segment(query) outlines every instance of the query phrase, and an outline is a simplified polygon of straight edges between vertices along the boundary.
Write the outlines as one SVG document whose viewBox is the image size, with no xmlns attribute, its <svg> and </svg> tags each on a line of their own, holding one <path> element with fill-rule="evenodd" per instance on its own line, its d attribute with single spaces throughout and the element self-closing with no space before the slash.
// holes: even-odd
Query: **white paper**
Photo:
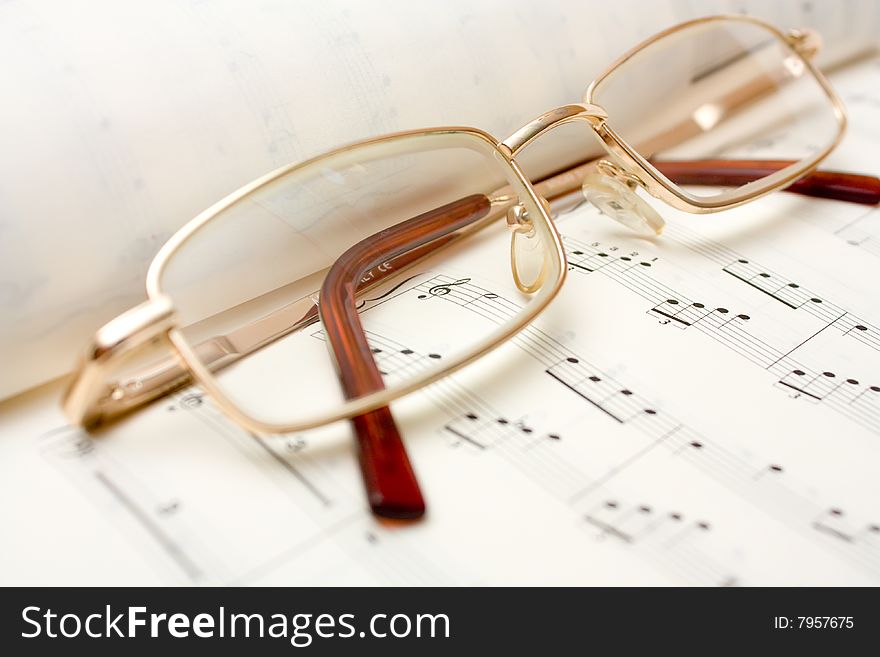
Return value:
<svg viewBox="0 0 880 657">
<path fill-rule="evenodd" d="M 637 239 L 586 205 L 557 219 L 571 267 L 563 291 L 542 316 L 513 340 L 478 363 L 392 406 L 430 506 L 424 522 L 392 526 L 376 521 L 366 507 L 349 428 L 343 423 L 298 435 L 255 437 L 232 424 L 195 388 L 185 389 L 92 436 L 66 425 L 57 408 L 57 385 L 19 398 L 0 409 L 0 479 L 4 500 L 0 524 L 8 529 L 0 561 L 1 583 L 226 584 L 514 584 L 877 585 L 880 581 L 880 306 L 876 291 L 880 260 L 870 241 L 854 240 L 840 228 L 860 223 L 864 206 L 778 193 L 725 213 L 696 217 L 656 204 L 670 224 L 662 239 Z M 854 127 L 828 166 L 877 175 L 876 94 L 880 62 L 876 59 L 841 72 L 833 80 L 852 109 Z M 449 294 L 422 300 L 450 325 L 479 313 L 503 318 L 514 302 L 485 296 L 480 262 L 473 262 L 469 280 L 453 286 Z M 418 280 L 385 304 L 404 303 L 425 288 Z M 463 281 L 439 270 L 429 280 Z M 388 336 L 372 335 L 375 345 L 388 345 Z"/>
</svg>

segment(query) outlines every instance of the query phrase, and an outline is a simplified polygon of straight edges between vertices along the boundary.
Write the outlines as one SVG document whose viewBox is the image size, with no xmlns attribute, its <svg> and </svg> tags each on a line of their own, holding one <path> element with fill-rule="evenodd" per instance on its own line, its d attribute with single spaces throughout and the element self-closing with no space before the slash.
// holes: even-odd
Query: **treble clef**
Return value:
<svg viewBox="0 0 880 657">
<path fill-rule="evenodd" d="M 471 278 L 463 278 L 453 282 L 435 285 L 428 290 L 428 294 L 431 296 L 444 296 L 450 293 L 452 287 L 465 284 L 470 282 Z M 426 295 L 422 295 L 418 298 L 426 298 Z"/>
</svg>

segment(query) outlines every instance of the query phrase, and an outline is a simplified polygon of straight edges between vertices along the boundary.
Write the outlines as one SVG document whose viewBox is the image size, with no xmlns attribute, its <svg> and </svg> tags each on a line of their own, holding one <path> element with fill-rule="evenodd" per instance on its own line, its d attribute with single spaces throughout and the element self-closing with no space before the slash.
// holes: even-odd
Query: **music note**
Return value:
<svg viewBox="0 0 880 657">
<path fill-rule="evenodd" d="M 585 517 L 586 522 L 601 530 L 596 538 L 603 539 L 608 536 L 617 538 L 627 543 L 632 543 L 635 538 L 632 532 L 627 530 L 623 525 L 627 515 L 620 513 L 620 506 L 616 500 L 606 500 L 602 505 Z M 642 515 L 650 514 L 650 507 L 642 506 Z M 639 518 L 639 514 L 635 514 L 635 518 Z"/>
<path fill-rule="evenodd" d="M 793 309 L 797 309 L 807 304 L 822 304 L 822 299 L 811 296 L 800 288 L 799 284 L 782 279 L 744 258 L 740 258 L 724 266 L 722 270 L 739 280 Z"/>
<path fill-rule="evenodd" d="M 436 352 L 420 353 L 404 345 L 371 331 L 365 331 L 373 359 L 382 377 L 396 377 L 414 373 L 424 369 L 433 361 L 442 359 L 442 354 Z M 320 340 L 327 340 L 323 330 L 319 330 L 311 335 Z"/>
<path fill-rule="evenodd" d="M 652 262 L 640 259 L 638 251 L 628 251 L 626 255 L 618 255 L 621 251 L 620 247 L 616 246 L 603 247 L 598 241 L 587 245 L 567 237 L 565 241 L 567 262 L 569 271 L 578 271 L 582 273 L 591 273 L 607 268 L 617 273 L 641 267 L 648 268 L 652 266 Z M 618 265 L 610 268 L 609 265 Z M 651 260 L 656 262 L 656 257 Z"/>
<path fill-rule="evenodd" d="M 671 547 L 685 539 L 694 531 L 699 533 L 708 532 L 711 528 L 710 523 L 700 520 L 690 523 L 685 521 L 683 514 L 677 511 L 663 513 L 644 503 L 634 504 L 625 504 L 613 499 L 604 501 L 584 516 L 587 523 L 600 530 L 597 538 L 601 539 L 611 536 L 627 543 L 635 543 L 648 538 L 663 539 L 665 548 Z"/>
<path fill-rule="evenodd" d="M 856 531 L 848 522 L 842 509 L 834 507 L 827 510 L 814 521 L 813 526 L 816 530 L 830 535 L 845 542 L 852 543 L 855 539 Z"/>
<path fill-rule="evenodd" d="M 864 387 L 850 402 L 850 403 L 854 404 L 858 402 L 865 403 L 876 403 L 880 398 L 880 386 L 874 385 Z"/>
<path fill-rule="evenodd" d="M 653 313 L 666 319 L 660 320 L 660 324 L 671 324 L 676 327 L 682 329 L 695 325 L 713 313 L 717 313 L 721 315 L 728 315 L 729 311 L 725 308 L 707 308 L 702 302 L 683 303 L 676 299 L 668 299 L 651 308 L 647 313 Z M 749 319 L 748 315 L 736 315 L 732 318 Z"/>
<path fill-rule="evenodd" d="M 755 476 L 755 480 L 758 480 L 769 474 L 778 474 L 783 472 L 783 467 L 777 464 L 771 464 L 766 467 L 758 472 Z"/>
<path fill-rule="evenodd" d="M 574 250 L 567 253 L 569 269 L 576 269 L 586 273 L 591 273 L 600 269 L 610 264 L 613 260 L 607 253 L 601 252 L 586 254 L 580 250 Z"/>
<path fill-rule="evenodd" d="M 793 397 L 799 397 L 804 395 L 811 401 L 816 402 L 821 401 L 847 382 L 850 386 L 858 383 L 855 379 L 842 380 L 837 377 L 835 373 L 826 371 L 820 374 L 811 375 L 800 369 L 794 369 L 776 383 L 781 386 L 794 391 Z"/>
<path fill-rule="evenodd" d="M 650 408 L 646 408 L 635 399 L 631 390 L 620 386 L 600 373 L 590 371 L 577 357 L 571 356 L 561 360 L 545 370 L 548 375 L 617 422 L 622 424 L 642 414 L 656 415 L 656 411 Z"/>
<path fill-rule="evenodd" d="M 505 417 L 490 417 L 470 411 L 447 423 L 443 428 L 458 439 L 452 446 L 457 446 L 463 442 L 468 444 L 480 450 L 496 445 L 502 442 L 515 442 L 524 450 L 528 450 L 543 442 L 557 442 L 561 440 L 561 436 L 557 433 L 543 434 L 535 431 L 534 427 L 522 420 L 513 421 Z"/>
<path fill-rule="evenodd" d="M 460 427 L 456 426 L 456 420 L 445 425 L 444 429 L 459 440 L 452 444 L 456 447 L 463 443 L 467 443 L 480 450 L 485 450 L 487 445 L 475 438 L 474 434 L 480 430 L 474 425 L 479 421 L 479 417 L 476 413 L 470 412 L 463 416 L 465 423 L 473 426 L 467 427 L 468 426 Z"/>
</svg>

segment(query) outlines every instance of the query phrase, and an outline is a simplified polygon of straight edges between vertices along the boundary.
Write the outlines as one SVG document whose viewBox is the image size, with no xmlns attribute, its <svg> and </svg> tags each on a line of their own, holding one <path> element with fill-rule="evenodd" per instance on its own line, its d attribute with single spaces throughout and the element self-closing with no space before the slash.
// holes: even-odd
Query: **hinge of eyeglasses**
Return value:
<svg viewBox="0 0 880 657">
<path fill-rule="evenodd" d="M 607 112 L 601 107 L 591 104 L 581 104 L 575 103 L 556 108 L 544 113 L 521 128 L 500 143 L 499 147 L 506 152 L 508 156 L 514 156 L 530 143 L 543 134 L 556 127 L 573 121 L 586 120 L 595 126 L 603 123 L 607 118 Z"/>
<path fill-rule="evenodd" d="M 785 36 L 786 40 L 793 49 L 799 54 L 806 59 L 812 59 L 822 47 L 822 42 L 821 35 L 816 31 L 809 29 L 791 29 Z"/>
</svg>

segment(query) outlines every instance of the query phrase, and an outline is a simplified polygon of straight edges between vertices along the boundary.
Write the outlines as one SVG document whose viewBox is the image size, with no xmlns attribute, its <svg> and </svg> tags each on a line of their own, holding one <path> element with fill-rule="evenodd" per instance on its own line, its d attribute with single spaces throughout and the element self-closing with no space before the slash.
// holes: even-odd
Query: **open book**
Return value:
<svg viewBox="0 0 880 657">
<path fill-rule="evenodd" d="M 405 528 L 380 524 L 366 510 L 347 423 L 281 438 L 248 434 L 226 420 L 197 388 L 187 388 L 93 435 L 67 425 L 57 406 L 61 386 L 55 383 L 4 403 L 1 454 L 11 539 L 3 581 L 175 583 L 608 584 L 855 584 L 880 582 L 880 490 L 873 472 L 880 454 L 880 307 L 872 290 L 880 264 L 877 209 L 779 193 L 723 215 L 695 217 L 657 205 L 669 225 L 663 238 L 651 241 L 632 236 L 586 205 L 558 217 L 570 270 L 563 292 L 545 314 L 510 343 L 476 364 L 393 405 L 431 508 L 425 522 Z M 827 167 L 877 175 L 880 61 L 873 57 L 842 66 L 831 75 L 851 114 L 851 130 Z M 461 263 L 454 275 L 432 271 L 399 290 L 395 303 L 419 299 L 452 326 L 475 313 L 499 318 L 516 309 L 480 286 L 480 262 Z M 391 369 L 410 365 L 404 326 L 398 336 L 370 335 Z"/>
</svg>

